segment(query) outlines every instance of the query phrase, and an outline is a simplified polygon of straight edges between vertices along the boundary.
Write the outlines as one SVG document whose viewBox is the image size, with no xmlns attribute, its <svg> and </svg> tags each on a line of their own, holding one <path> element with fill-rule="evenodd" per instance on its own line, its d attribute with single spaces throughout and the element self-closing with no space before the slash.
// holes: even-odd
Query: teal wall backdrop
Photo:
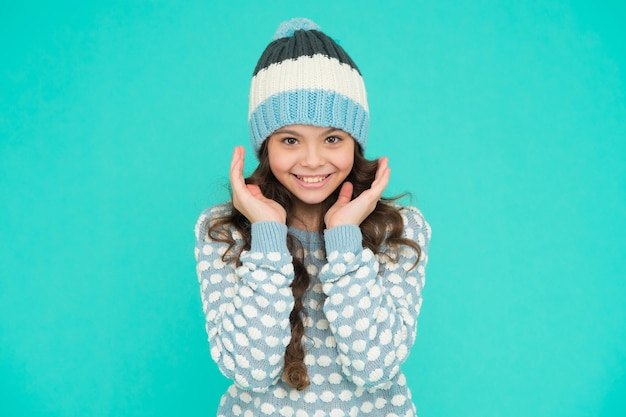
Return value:
<svg viewBox="0 0 626 417">
<path fill-rule="evenodd" d="M 388 194 L 410 190 L 434 229 L 418 339 L 405 368 L 421 417 L 626 416 L 626 262 L 623 249 L 626 226 L 625 2 L 544 0 L 234 2 L 114 1 L 9 2 L 0 11 L 0 287 L 0 416 L 212 416 L 227 383 L 212 362 L 204 328 L 193 257 L 193 225 L 202 208 L 227 199 L 227 170 L 233 145 L 247 144 L 247 92 L 254 64 L 280 21 L 297 16 L 310 17 L 347 49 L 363 71 L 369 95 L 372 121 L 368 156 L 389 155 L 393 174 Z"/>
</svg>

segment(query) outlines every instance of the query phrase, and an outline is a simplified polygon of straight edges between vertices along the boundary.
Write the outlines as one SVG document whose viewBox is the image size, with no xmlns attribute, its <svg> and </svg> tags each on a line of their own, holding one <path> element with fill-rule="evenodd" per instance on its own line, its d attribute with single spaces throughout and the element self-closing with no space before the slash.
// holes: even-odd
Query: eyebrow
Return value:
<svg viewBox="0 0 626 417">
<path fill-rule="evenodd" d="M 302 135 L 298 132 L 294 131 L 287 128 L 280 128 L 273 133 L 276 134 L 283 134 L 281 133 L 291 134 L 296 136 L 300 136 Z M 338 131 L 342 130 L 334 127 L 330 127 L 328 128 L 322 132 L 322 135 L 326 135 L 332 132 Z"/>
</svg>

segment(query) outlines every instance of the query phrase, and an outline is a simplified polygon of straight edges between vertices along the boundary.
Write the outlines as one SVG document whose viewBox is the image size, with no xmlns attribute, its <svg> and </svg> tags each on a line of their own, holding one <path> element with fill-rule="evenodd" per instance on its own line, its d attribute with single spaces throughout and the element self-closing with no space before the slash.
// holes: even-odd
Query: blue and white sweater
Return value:
<svg viewBox="0 0 626 417">
<path fill-rule="evenodd" d="M 276 222 L 259 222 L 251 225 L 251 248 L 241 254 L 239 267 L 221 261 L 228 245 L 208 238 L 207 232 L 211 219 L 229 212 L 230 204 L 222 204 L 203 212 L 197 222 L 195 255 L 211 355 L 224 375 L 235 382 L 221 398 L 218 416 L 245 416 L 321 417 L 362 416 L 408 417 L 417 415 L 401 367 L 415 339 L 417 319 L 421 306 L 428 246 L 431 233 L 430 227 L 418 209 L 402 206 L 401 212 L 405 227 L 403 236 L 416 241 L 422 249 L 422 255 L 415 269 L 416 253 L 408 248 L 400 247 L 398 263 L 363 247 L 360 227 L 352 225 L 338 226 L 325 231 L 323 235 L 290 228 Z M 305 264 L 311 279 L 305 298 L 305 362 L 311 384 L 302 392 L 290 387 L 281 379 L 285 349 L 291 338 L 289 318 L 294 302 L 290 286 L 295 274 L 286 241 L 288 231 L 303 244 Z M 242 237 L 234 230 L 233 238 L 240 243 Z"/>
</svg>

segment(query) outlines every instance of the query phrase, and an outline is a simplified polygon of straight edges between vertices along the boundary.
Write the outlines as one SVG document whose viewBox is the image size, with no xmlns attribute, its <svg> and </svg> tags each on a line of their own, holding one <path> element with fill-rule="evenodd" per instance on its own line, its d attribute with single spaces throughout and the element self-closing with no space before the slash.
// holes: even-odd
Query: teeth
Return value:
<svg viewBox="0 0 626 417">
<path fill-rule="evenodd" d="M 327 178 L 327 175 L 325 176 L 305 177 L 297 176 L 298 179 L 304 182 L 309 183 L 317 183 L 322 181 Z"/>
</svg>

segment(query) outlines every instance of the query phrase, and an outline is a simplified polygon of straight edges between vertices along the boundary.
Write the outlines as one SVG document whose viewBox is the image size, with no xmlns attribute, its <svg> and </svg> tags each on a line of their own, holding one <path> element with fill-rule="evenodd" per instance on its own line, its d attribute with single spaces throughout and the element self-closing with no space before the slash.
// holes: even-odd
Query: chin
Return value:
<svg viewBox="0 0 626 417">
<path fill-rule="evenodd" d="M 311 194 L 305 195 L 301 195 L 294 193 L 293 192 L 294 197 L 298 199 L 301 203 L 312 206 L 318 205 L 320 204 L 328 198 L 330 194 L 310 195 Z"/>
<path fill-rule="evenodd" d="M 298 196 L 295 196 L 301 203 L 306 205 L 315 206 L 321 204 L 328 197 L 322 198 L 309 198 L 303 199 Z"/>
</svg>

